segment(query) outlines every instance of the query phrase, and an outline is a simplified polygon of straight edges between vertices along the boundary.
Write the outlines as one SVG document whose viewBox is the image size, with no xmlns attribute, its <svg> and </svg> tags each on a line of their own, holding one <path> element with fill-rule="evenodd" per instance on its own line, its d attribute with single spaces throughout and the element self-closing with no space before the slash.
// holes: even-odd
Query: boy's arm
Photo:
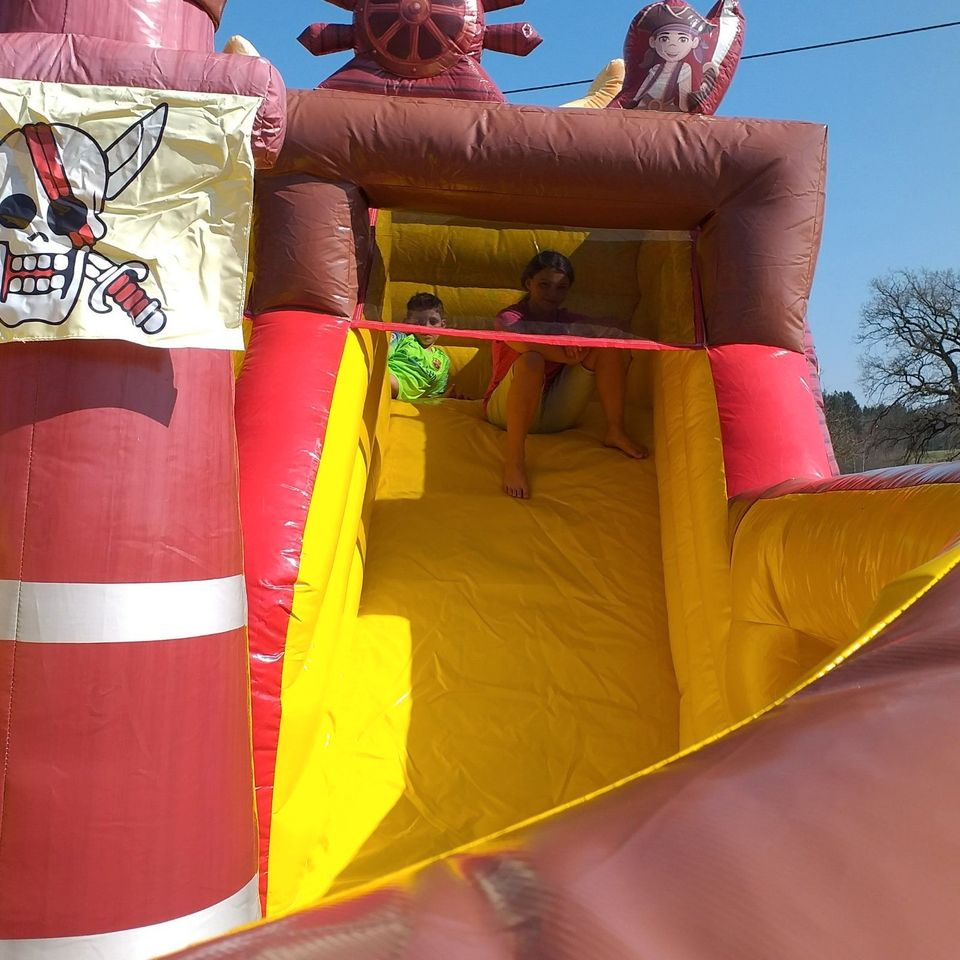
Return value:
<svg viewBox="0 0 960 960">
<path fill-rule="evenodd" d="M 456 389 L 455 382 L 455 375 L 451 375 L 451 367 L 449 355 L 440 347 L 441 352 L 444 353 L 446 370 L 444 374 L 445 378 L 445 385 L 444 389 L 440 395 L 441 398 L 466 399 L 463 394 Z"/>
</svg>

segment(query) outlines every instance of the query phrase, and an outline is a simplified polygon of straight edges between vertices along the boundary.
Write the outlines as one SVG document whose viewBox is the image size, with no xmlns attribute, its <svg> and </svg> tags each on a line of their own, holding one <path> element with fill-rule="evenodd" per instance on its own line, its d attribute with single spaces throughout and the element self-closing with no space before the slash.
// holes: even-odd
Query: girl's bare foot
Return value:
<svg viewBox="0 0 960 960">
<path fill-rule="evenodd" d="M 508 461 L 504 465 L 502 489 L 505 493 L 512 497 L 519 499 L 529 499 L 530 495 L 529 485 L 524 463 Z"/>
<path fill-rule="evenodd" d="M 622 430 L 609 430 L 604 440 L 604 445 L 610 447 L 618 449 L 628 456 L 635 459 L 646 459 L 649 455 L 649 451 L 644 445 L 634 443 L 627 433 Z"/>
</svg>

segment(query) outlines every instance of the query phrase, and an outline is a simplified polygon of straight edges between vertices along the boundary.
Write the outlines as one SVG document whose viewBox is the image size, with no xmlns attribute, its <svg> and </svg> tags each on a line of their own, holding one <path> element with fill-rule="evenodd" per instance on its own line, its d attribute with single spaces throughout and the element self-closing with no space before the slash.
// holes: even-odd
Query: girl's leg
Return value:
<svg viewBox="0 0 960 960">
<path fill-rule="evenodd" d="M 520 355 L 514 363 L 512 368 L 513 376 L 507 400 L 505 455 L 503 478 L 503 491 L 509 495 L 521 499 L 529 498 L 530 493 L 525 464 L 525 442 L 530 427 L 540 408 L 543 388 L 545 363 L 543 356 L 533 351 L 529 351 Z"/>
<path fill-rule="evenodd" d="M 648 451 L 643 445 L 634 443 L 625 429 L 624 414 L 626 386 L 626 363 L 619 350 L 595 348 L 590 350 L 587 356 L 582 362 L 587 369 L 595 371 L 597 391 L 607 422 L 605 445 L 619 449 L 628 456 L 638 459 L 648 457 Z"/>
<path fill-rule="evenodd" d="M 389 376 L 391 391 L 391 397 L 395 400 L 399 394 L 399 383 L 396 376 L 391 371 Z"/>
</svg>

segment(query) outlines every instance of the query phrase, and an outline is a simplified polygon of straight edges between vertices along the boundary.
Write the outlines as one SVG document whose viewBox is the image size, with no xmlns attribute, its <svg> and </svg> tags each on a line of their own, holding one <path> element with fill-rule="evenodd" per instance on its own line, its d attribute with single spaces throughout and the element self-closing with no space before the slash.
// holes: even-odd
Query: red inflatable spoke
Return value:
<svg viewBox="0 0 960 960">
<path fill-rule="evenodd" d="M 418 62 L 421 60 L 418 48 L 421 25 L 416 23 L 411 25 L 411 31 L 410 50 L 408 58 L 410 62 Z M 430 20 L 425 22 L 430 25 Z"/>
<path fill-rule="evenodd" d="M 403 21 L 398 19 L 379 37 L 377 38 L 379 43 L 385 47 L 398 33 L 401 29 L 408 25 Z"/>
<path fill-rule="evenodd" d="M 424 25 L 434 36 L 441 44 L 447 43 L 449 39 L 437 25 L 433 20 L 426 20 Z"/>
</svg>

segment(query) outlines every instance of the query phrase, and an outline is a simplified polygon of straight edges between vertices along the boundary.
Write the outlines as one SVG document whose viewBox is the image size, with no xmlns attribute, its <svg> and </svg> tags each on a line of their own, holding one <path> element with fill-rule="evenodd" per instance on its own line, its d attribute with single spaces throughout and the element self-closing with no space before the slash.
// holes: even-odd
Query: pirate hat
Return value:
<svg viewBox="0 0 960 960">
<path fill-rule="evenodd" d="M 648 7 L 639 14 L 634 24 L 636 30 L 648 31 L 651 35 L 666 27 L 685 30 L 694 36 L 699 36 L 709 30 L 710 24 L 686 2 L 668 2 L 664 0 Z"/>
</svg>

